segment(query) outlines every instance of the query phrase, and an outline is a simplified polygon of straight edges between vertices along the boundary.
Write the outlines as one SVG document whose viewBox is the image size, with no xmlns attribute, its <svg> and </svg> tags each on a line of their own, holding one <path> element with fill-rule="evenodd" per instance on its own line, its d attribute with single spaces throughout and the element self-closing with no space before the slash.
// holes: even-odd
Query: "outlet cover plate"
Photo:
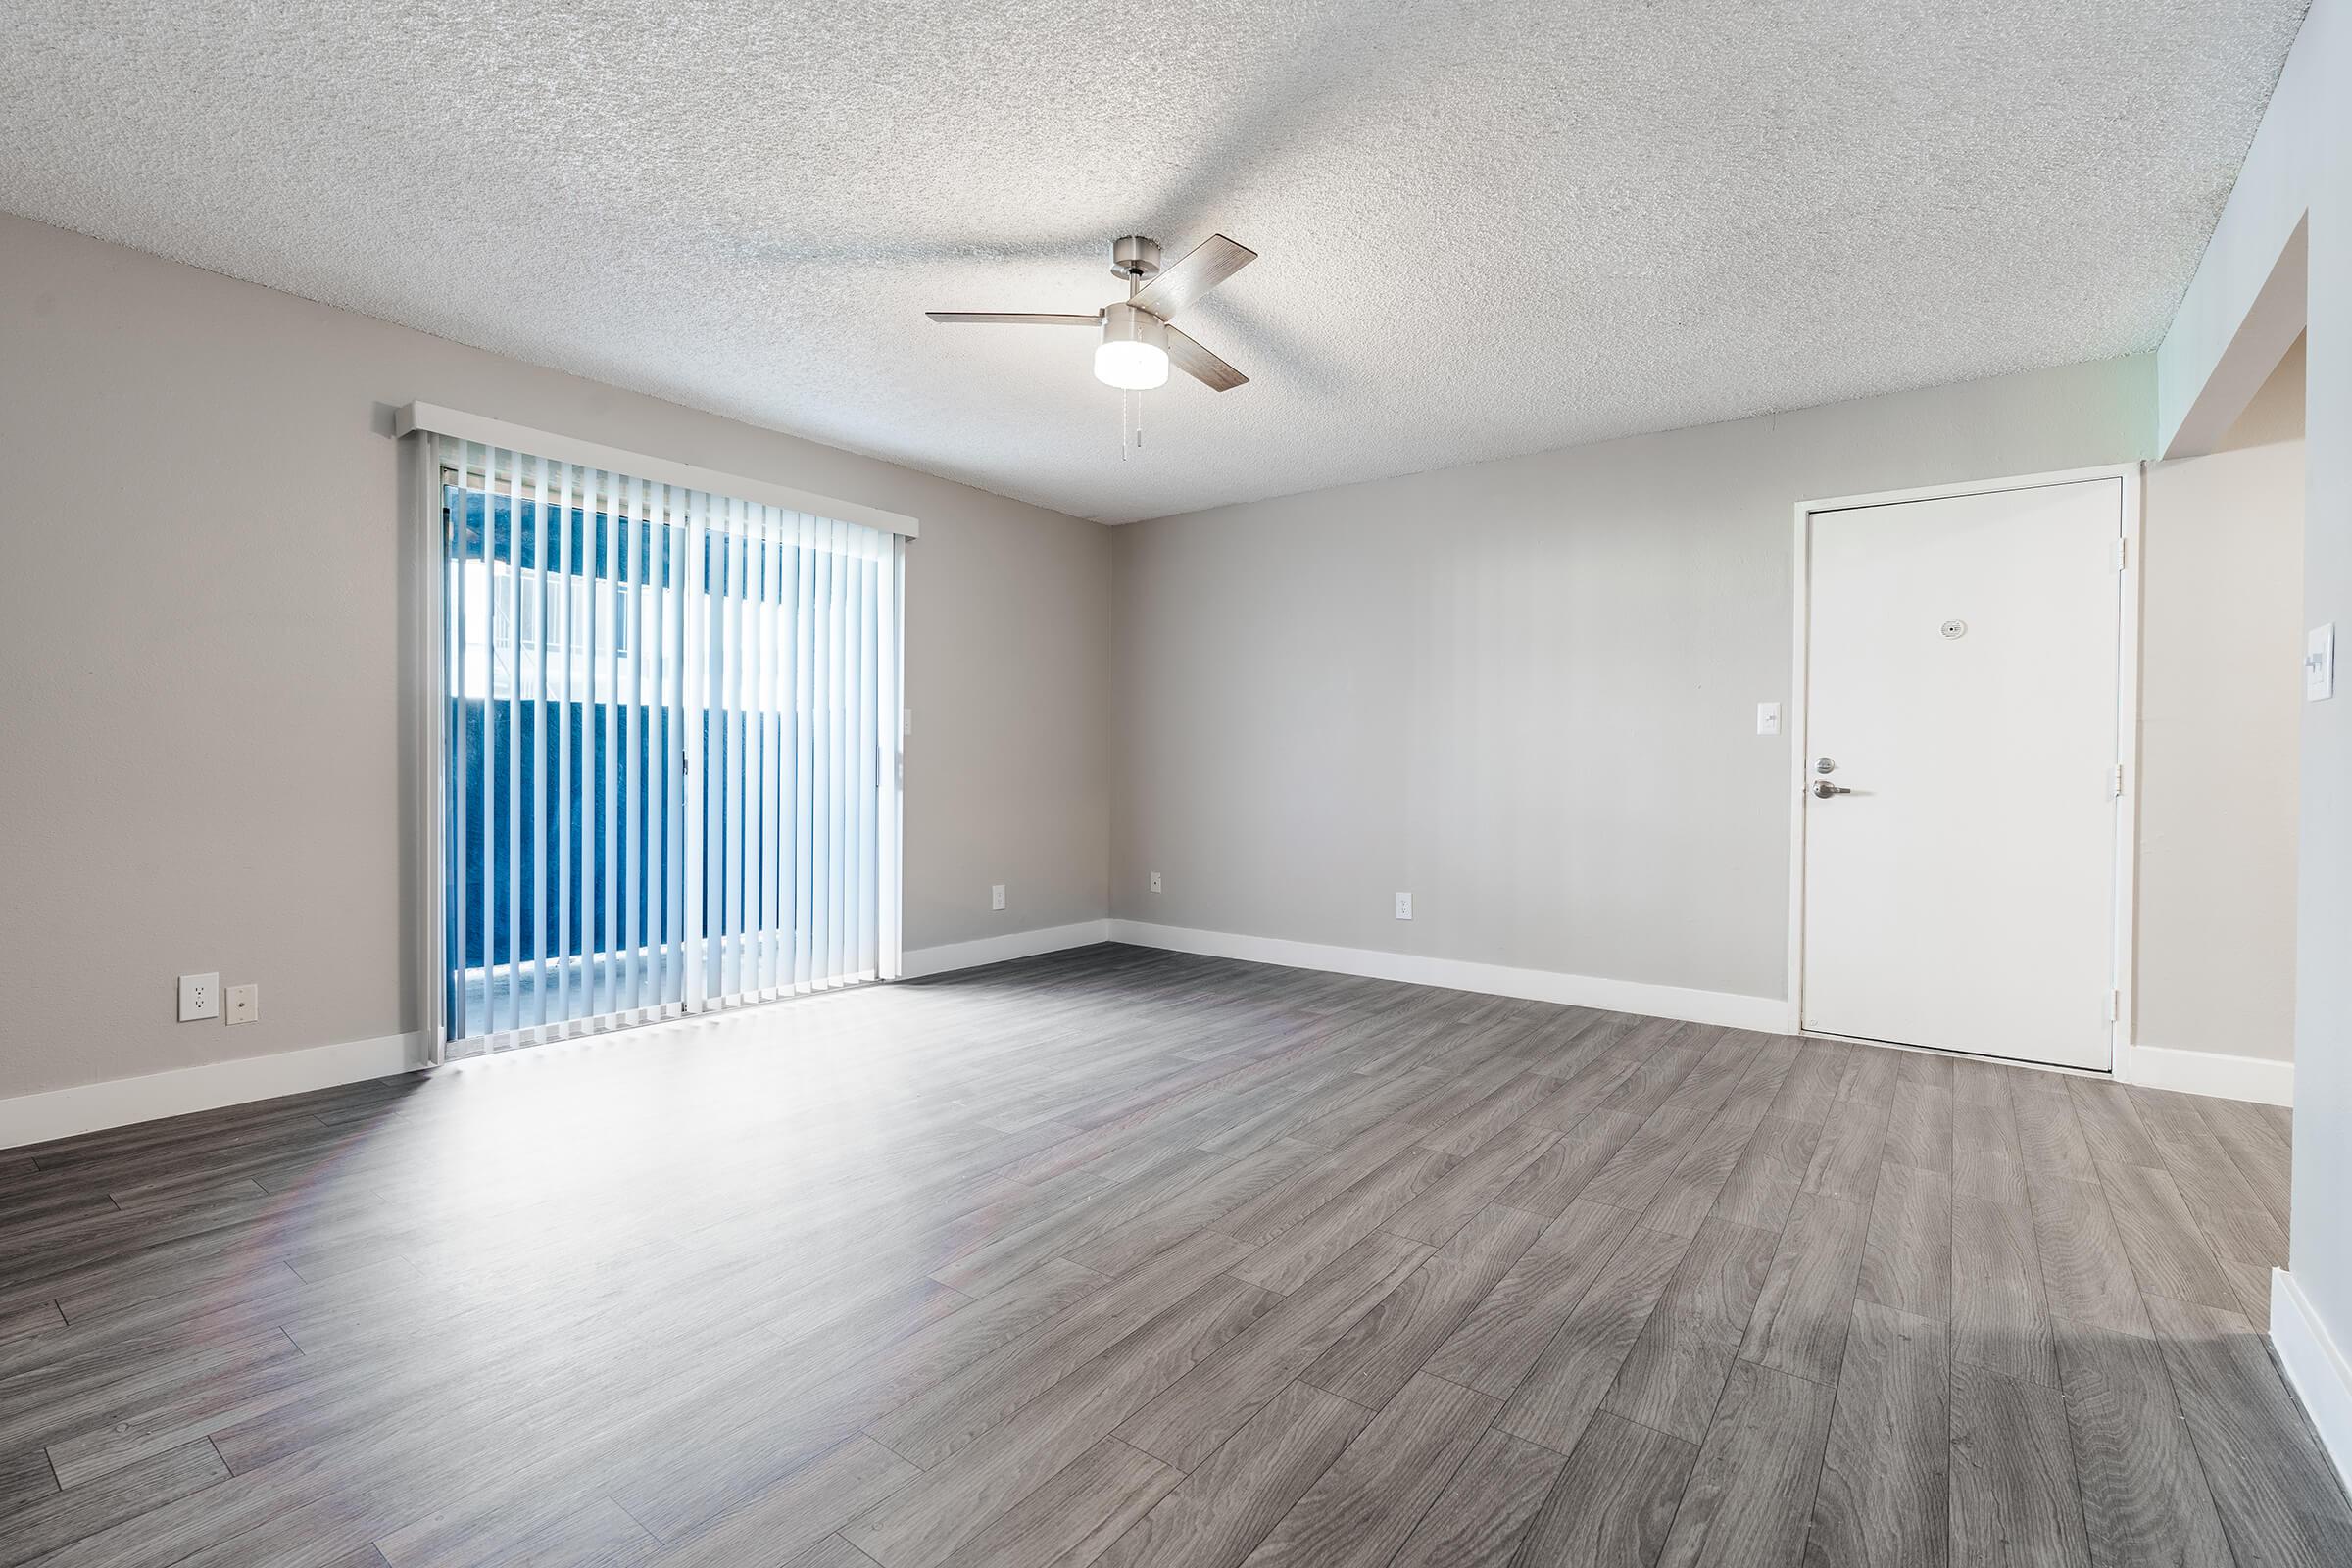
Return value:
<svg viewBox="0 0 2352 1568">
<path fill-rule="evenodd" d="M 1409 892 L 1399 891 L 1395 894 L 1395 918 L 1400 921 L 1409 921 L 1413 919 L 1413 895 Z"/>
<path fill-rule="evenodd" d="M 220 1018 L 221 1009 L 220 987 L 219 973 L 182 974 L 178 979 L 178 1021 L 199 1021 Z"/>
<path fill-rule="evenodd" d="M 1007 909 L 1007 896 L 1006 885 L 995 884 L 991 886 L 991 911 L 1002 911 Z"/>
<path fill-rule="evenodd" d="M 256 1023 L 259 1015 L 258 983 L 249 983 L 227 988 L 225 993 L 227 1012 L 225 1021 L 229 1025 Z"/>
</svg>

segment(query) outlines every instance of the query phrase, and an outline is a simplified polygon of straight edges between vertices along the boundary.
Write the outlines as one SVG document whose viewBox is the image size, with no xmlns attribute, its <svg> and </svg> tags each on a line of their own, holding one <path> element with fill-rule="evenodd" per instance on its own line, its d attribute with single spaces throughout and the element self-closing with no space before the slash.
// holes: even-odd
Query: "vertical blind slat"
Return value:
<svg viewBox="0 0 2352 1568">
<path fill-rule="evenodd" d="M 598 709 L 601 732 L 600 853 L 601 888 L 600 944 L 603 973 L 599 1016 L 608 1016 L 619 1008 L 616 963 L 620 949 L 618 923 L 620 888 L 618 801 L 620 785 L 619 766 L 619 643 L 622 623 L 618 614 L 621 475 L 609 475 L 600 538 L 600 620 L 609 628 L 603 640 L 604 666 Z"/>
<path fill-rule="evenodd" d="M 483 1029 L 494 1034 L 497 1028 L 491 987 L 496 961 L 493 902 L 499 859 L 496 849 L 495 816 L 493 705 L 495 697 L 496 630 L 495 608 L 495 532 L 491 514 L 497 464 L 497 449 L 485 447 L 481 532 L 483 568 L 479 578 L 485 633 L 482 658 L 481 720 L 480 835 L 483 848 L 479 922 L 483 959 Z"/>
<path fill-rule="evenodd" d="M 654 494 L 649 530 L 648 601 L 641 613 L 649 674 L 641 686 L 648 712 L 648 831 L 651 977 L 640 1003 L 661 1014 L 673 971 L 669 939 L 675 916 L 669 902 L 669 782 L 673 776 L 674 739 L 666 694 L 667 544 L 671 510 L 671 487 L 664 484 L 649 487 Z"/>
<path fill-rule="evenodd" d="M 687 792 L 704 786 L 704 698 L 689 650 L 696 648 L 696 607 L 701 607 L 701 550 L 704 546 L 704 493 L 689 490 L 682 558 L 677 572 L 677 720 L 684 776 L 676 795 L 680 809 L 679 855 L 677 858 L 677 907 L 682 923 L 676 945 L 682 970 L 676 1004 L 692 1013 L 704 998 L 704 888 L 701 884 L 701 867 L 704 863 L 704 813 L 687 802 Z"/>
<path fill-rule="evenodd" d="M 800 908 L 800 838 L 792 831 L 800 805 L 800 643 L 795 635 L 800 604 L 800 574 L 807 569 L 807 557 L 800 547 L 800 513 L 789 513 L 776 507 L 776 990 L 790 996 L 801 986 L 793 968 L 793 924 Z"/>
<path fill-rule="evenodd" d="M 452 938 L 447 949 L 453 973 L 449 994 L 449 1014 L 456 1039 L 474 1034 L 466 976 L 471 967 L 469 905 L 466 892 L 472 857 L 469 838 L 471 755 L 467 664 L 473 610 L 467 584 L 468 559 L 465 448 L 458 447 L 456 483 L 443 482 L 446 566 L 444 576 L 452 640 L 447 656 L 450 825 L 445 886 L 456 896 L 445 899 Z"/>
<path fill-rule="evenodd" d="M 906 709 L 899 696 L 899 540 L 885 537 L 876 561 L 883 578 L 875 595 L 875 612 L 881 615 L 875 638 L 875 652 L 883 679 L 875 697 L 875 714 L 882 727 L 882 778 L 877 803 L 875 837 L 877 916 L 875 920 L 875 976 L 884 980 L 899 979 L 899 902 L 888 893 L 899 885 L 899 750 L 906 737 Z"/>
<path fill-rule="evenodd" d="M 863 558 L 853 553 L 845 558 L 840 645 L 843 652 L 841 724 L 842 742 L 841 915 L 838 974 L 854 975 L 859 971 L 860 946 L 856 929 L 862 900 L 862 835 L 864 823 L 862 785 L 866 773 L 859 746 L 863 728 L 858 706 L 863 690 L 862 614 Z"/>
<path fill-rule="evenodd" d="M 616 662 L 615 702 L 620 720 L 619 781 L 621 839 L 619 861 L 621 893 L 619 988 L 612 1011 L 622 1012 L 635 1007 L 639 967 L 642 857 L 637 852 L 641 796 L 637 782 L 642 721 L 635 700 L 634 676 L 645 661 L 634 621 L 634 607 L 639 598 L 636 556 L 643 506 L 643 482 L 632 477 L 624 488 L 624 503 L 619 509 L 619 577 L 622 584 L 615 602 L 615 615 L 628 629 L 614 638 L 616 649 L 625 641 L 630 657 L 625 670 Z"/>
<path fill-rule="evenodd" d="M 661 805 L 657 781 L 661 774 L 660 713 L 654 683 L 659 671 L 659 640 L 655 608 L 660 594 L 658 567 L 662 524 L 661 485 L 647 480 L 643 485 L 645 518 L 639 550 L 639 586 L 632 609 L 639 650 L 634 698 L 643 739 L 636 755 L 640 826 L 637 855 L 643 863 L 640 878 L 640 971 L 634 1001 L 639 1017 L 658 1007 L 662 968 L 661 932 L 662 869 Z"/>
<path fill-rule="evenodd" d="M 795 789 L 791 816 L 795 865 L 791 891 L 790 983 L 795 992 L 807 988 L 811 972 L 809 946 L 814 908 L 810 888 L 813 865 L 814 780 L 809 723 L 813 669 L 809 633 L 815 566 L 807 515 L 796 512 L 790 514 L 796 565 L 792 591 L 793 684 L 791 701 Z"/>
<path fill-rule="evenodd" d="M 506 1033 L 511 1043 L 523 1027 L 523 881 L 524 848 L 522 832 L 525 727 L 521 692 L 523 654 L 523 523 L 519 495 L 523 457 L 513 451 L 504 469 L 506 512 L 505 528 L 508 564 L 504 597 L 508 613 L 505 760 L 503 794 L 507 811 L 507 836 L 504 852 L 506 934 L 503 975 L 507 1005 Z"/>
<path fill-rule="evenodd" d="M 562 601 L 561 707 L 557 710 L 557 760 L 552 809 L 556 825 L 556 949 L 555 1010 L 559 1020 L 570 1021 L 571 913 L 572 803 L 576 794 L 573 782 L 572 711 L 574 697 L 572 662 L 574 636 L 572 466 L 560 464 L 555 556 Z"/>
<path fill-rule="evenodd" d="M 733 720 L 738 761 L 732 776 L 738 856 L 734 871 L 737 968 L 732 988 L 738 1003 L 757 995 L 757 956 L 755 930 L 759 917 L 756 888 L 758 817 L 756 793 L 758 774 L 753 749 L 756 734 L 751 709 L 758 693 L 754 646 L 757 634 L 757 610 L 752 577 L 758 564 L 753 537 L 757 506 L 747 503 L 738 512 L 731 598 L 738 620 L 737 632 L 727 651 L 734 667 Z"/>
<path fill-rule="evenodd" d="M 725 829 L 719 788 L 724 766 L 723 737 L 715 717 L 724 688 L 715 662 L 724 627 L 723 603 L 718 596 L 717 553 L 724 539 L 722 504 L 712 497 L 695 567 L 698 583 L 694 601 L 702 607 L 703 640 L 692 656 L 700 671 L 701 706 L 696 724 L 704 742 L 700 819 L 704 828 L 704 848 L 697 864 L 703 875 L 702 906 L 704 910 L 702 983 L 707 998 L 724 995 L 717 968 L 725 931 L 722 906 L 723 879 L 718 869 L 723 863 Z"/>
<path fill-rule="evenodd" d="M 761 596 L 761 659 L 763 702 L 760 715 L 764 765 L 761 798 L 764 822 L 761 862 L 763 936 L 760 984 L 763 995 L 772 997 L 790 990 L 782 958 L 788 928 L 779 877 L 783 862 L 782 847 L 785 833 L 783 806 L 784 754 L 781 722 L 786 706 L 779 673 L 782 660 L 781 606 L 787 560 L 781 535 L 779 508 L 760 507 L 760 545 L 766 565 Z"/>
<path fill-rule="evenodd" d="M 551 775 L 547 659 L 551 620 L 547 600 L 550 577 L 549 462 L 534 457 L 531 512 L 532 565 L 530 626 L 534 631 L 531 669 L 532 784 L 526 821 L 533 862 L 530 925 L 532 936 L 532 1025 L 541 1039 L 551 1019 L 549 991 L 552 937 L 549 893 L 549 837 Z"/>
<path fill-rule="evenodd" d="M 769 828 L 765 789 L 768 760 L 765 721 L 767 696 L 765 663 L 767 569 L 764 505 L 747 508 L 746 534 L 747 568 L 744 589 L 747 627 L 743 648 L 746 664 L 746 867 L 747 932 L 750 943 L 749 967 L 741 986 L 747 997 L 769 998 L 767 971 L 772 924 L 768 914 L 765 849 Z"/>
<path fill-rule="evenodd" d="M 842 639 L 848 564 L 835 549 L 828 552 L 829 594 L 821 646 L 827 671 L 826 731 L 829 753 L 827 808 L 826 812 L 828 894 L 824 917 L 826 973 L 828 979 L 841 973 L 840 931 L 843 887 L 842 817 L 846 792 L 846 753 L 841 734 L 841 710 L 846 662 Z M 838 526 L 828 522 L 827 532 L 836 543 L 839 538 Z"/>
<path fill-rule="evenodd" d="M 720 776 L 726 822 L 725 855 L 721 869 L 725 894 L 721 912 L 728 938 L 721 968 L 721 992 L 731 999 L 741 991 L 743 971 L 743 906 L 744 822 L 742 809 L 741 644 L 743 621 L 741 596 L 743 506 L 730 499 L 727 530 L 722 543 L 721 602 L 725 612 L 717 651 L 722 673 L 722 710 L 727 760 Z"/>
<path fill-rule="evenodd" d="M 578 915 L 581 960 L 579 972 L 581 1016 L 592 1018 L 601 1011 L 598 956 L 607 944 L 602 922 L 603 844 L 601 813 L 603 801 L 602 731 L 605 707 L 601 689 L 601 651 L 605 639 L 600 626 L 602 556 L 606 476 L 602 470 L 587 470 L 579 528 L 581 578 L 578 592 L 581 626 L 576 662 L 584 691 L 579 712 L 580 731 L 576 802 L 578 852 Z"/>
<path fill-rule="evenodd" d="M 845 941 L 854 949 L 850 968 L 860 975 L 872 973 L 875 966 L 869 890 L 874 872 L 876 740 L 872 597 L 876 581 L 873 562 L 861 553 L 858 559 L 857 586 L 853 598 L 858 681 L 851 711 L 857 768 L 856 826 L 850 845 L 857 863 L 856 892 Z"/>
<path fill-rule="evenodd" d="M 708 598 L 710 631 L 707 655 L 710 683 L 707 696 L 707 726 L 710 741 L 708 798 L 712 837 L 710 853 L 710 887 L 713 897 L 709 993 L 722 1003 L 732 990 L 734 922 L 730 916 L 736 826 L 727 806 L 732 796 L 732 771 L 739 761 L 731 726 L 732 691 L 727 648 L 738 627 L 730 601 L 732 576 L 731 530 L 726 524 L 727 502 L 720 501 L 716 529 L 708 538 L 707 568 L 710 578 Z"/>
<path fill-rule="evenodd" d="M 747 1001 L 762 997 L 767 939 L 763 881 L 765 822 L 763 788 L 765 760 L 762 712 L 764 699 L 762 659 L 765 555 L 760 527 L 764 506 L 748 503 L 743 515 L 743 576 L 738 593 L 745 626 L 737 651 L 742 662 L 744 764 L 741 781 L 745 826 L 743 870 L 745 967 L 737 987 Z"/>
<path fill-rule="evenodd" d="M 860 535 L 849 535 L 855 566 L 851 598 L 854 672 L 846 722 L 850 735 L 854 812 L 847 853 L 851 868 L 851 889 L 844 939 L 846 972 L 863 978 L 875 972 L 873 884 L 877 815 L 875 802 L 877 724 L 873 643 L 879 623 L 872 598 L 877 584 L 874 562 Z"/>
<path fill-rule="evenodd" d="M 809 626 L 807 635 L 811 658 L 810 703 L 808 712 L 812 766 L 810 839 L 813 859 L 810 874 L 810 956 L 803 984 L 820 984 L 828 963 L 825 943 L 831 885 L 831 749 L 828 743 L 827 710 L 830 698 L 830 671 L 826 641 L 833 558 L 823 544 L 823 523 L 812 525 L 820 544 L 815 558 L 815 581 L 811 591 Z"/>
<path fill-rule="evenodd" d="M 669 511 L 669 486 L 649 483 L 649 512 L 645 602 L 640 610 L 646 665 L 639 684 L 647 715 L 646 783 L 648 884 L 648 977 L 640 992 L 640 1004 L 654 1016 L 661 1016 L 670 973 L 668 932 L 671 922 L 668 905 L 668 779 L 671 773 L 672 739 L 663 689 L 666 594 L 666 547 Z"/>
<path fill-rule="evenodd" d="M 802 570 L 796 594 L 796 645 L 800 661 L 795 701 L 796 753 L 798 776 L 795 830 L 801 853 L 795 887 L 794 983 L 796 990 L 808 988 L 815 974 L 814 934 L 818 907 L 816 886 L 819 863 L 815 710 L 818 688 L 815 647 L 818 576 L 820 568 L 812 518 L 796 514 L 796 532 L 802 547 Z"/>
</svg>

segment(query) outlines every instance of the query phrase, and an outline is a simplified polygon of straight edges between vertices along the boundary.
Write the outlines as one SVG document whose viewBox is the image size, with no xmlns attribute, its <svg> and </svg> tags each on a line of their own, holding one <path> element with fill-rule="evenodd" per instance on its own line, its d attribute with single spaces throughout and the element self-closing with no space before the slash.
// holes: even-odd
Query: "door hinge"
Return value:
<svg viewBox="0 0 2352 1568">
<path fill-rule="evenodd" d="M 2120 1020 L 2120 990 L 2111 990 L 2107 999 L 2106 1021 L 2114 1023 Z"/>
<path fill-rule="evenodd" d="M 2128 540 L 2119 535 L 2115 541 L 2114 559 L 2116 570 L 2121 571 L 2126 568 L 2128 556 Z"/>
<path fill-rule="evenodd" d="M 2126 773 L 2124 764 L 2120 762 L 2113 765 L 2111 776 L 2111 793 L 2113 798 L 2121 799 L 2125 792 Z"/>
</svg>

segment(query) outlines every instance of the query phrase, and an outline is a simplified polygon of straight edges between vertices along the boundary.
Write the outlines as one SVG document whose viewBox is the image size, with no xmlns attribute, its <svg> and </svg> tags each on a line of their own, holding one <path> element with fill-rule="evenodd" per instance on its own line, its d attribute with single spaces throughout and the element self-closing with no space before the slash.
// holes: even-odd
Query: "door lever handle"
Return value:
<svg viewBox="0 0 2352 1568">
<path fill-rule="evenodd" d="M 1814 783 L 1812 792 L 1816 798 L 1826 800 L 1837 796 L 1854 793 L 1853 789 L 1836 785 L 1824 779 Z"/>
</svg>

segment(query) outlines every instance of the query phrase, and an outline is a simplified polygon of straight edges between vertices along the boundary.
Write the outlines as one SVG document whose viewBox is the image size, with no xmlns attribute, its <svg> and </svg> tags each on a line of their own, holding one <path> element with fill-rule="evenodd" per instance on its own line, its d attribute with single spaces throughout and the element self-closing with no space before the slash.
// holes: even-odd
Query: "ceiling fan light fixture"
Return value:
<svg viewBox="0 0 2352 1568">
<path fill-rule="evenodd" d="M 928 318 L 940 323 L 1046 325 L 1099 330 L 1094 371 L 1100 381 L 1122 391 L 1152 390 L 1167 383 L 1172 369 L 1180 369 L 1215 393 L 1246 386 L 1250 378 L 1170 321 L 1255 258 L 1257 254 L 1221 234 L 1213 234 L 1170 268 L 1160 267 L 1160 246 L 1149 238 L 1129 235 L 1113 242 L 1111 270 L 1128 288 L 1130 297 L 1087 314 L 1057 313 L 930 311 Z"/>
<path fill-rule="evenodd" d="M 1152 390 L 1166 384 L 1170 368 L 1166 325 L 1160 318 L 1128 303 L 1115 303 L 1105 307 L 1102 338 L 1095 355 L 1095 373 L 1100 382 L 1123 390 Z"/>
</svg>

